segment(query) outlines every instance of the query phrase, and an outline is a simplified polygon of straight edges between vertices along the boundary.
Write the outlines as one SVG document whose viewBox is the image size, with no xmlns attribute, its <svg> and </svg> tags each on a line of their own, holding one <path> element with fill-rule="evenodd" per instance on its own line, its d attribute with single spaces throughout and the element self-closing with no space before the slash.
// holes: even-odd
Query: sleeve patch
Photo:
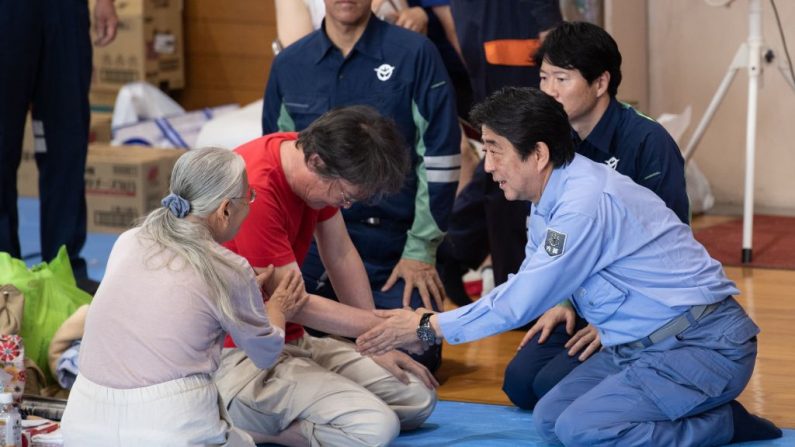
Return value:
<svg viewBox="0 0 795 447">
<path fill-rule="evenodd" d="M 556 257 L 562 255 L 564 252 L 565 246 L 566 234 L 550 229 L 548 229 L 544 245 L 545 250 L 550 257 Z"/>
</svg>

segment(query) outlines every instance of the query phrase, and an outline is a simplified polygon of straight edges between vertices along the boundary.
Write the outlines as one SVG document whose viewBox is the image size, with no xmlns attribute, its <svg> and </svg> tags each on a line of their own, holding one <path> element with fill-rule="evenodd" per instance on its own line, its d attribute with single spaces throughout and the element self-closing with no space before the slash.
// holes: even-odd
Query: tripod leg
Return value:
<svg viewBox="0 0 795 447">
<path fill-rule="evenodd" d="M 748 47 L 744 42 L 738 49 L 719 86 L 712 98 L 697 127 L 692 135 L 684 152 L 683 157 L 687 163 L 693 155 L 696 148 L 719 106 L 724 98 L 736 74 L 739 69 L 747 66 L 748 56 Z"/>
<path fill-rule="evenodd" d="M 756 137 L 756 123 L 758 96 L 758 89 L 759 75 L 757 70 L 756 74 L 751 73 L 749 77 L 746 146 L 746 163 L 743 220 L 743 237 L 741 257 L 743 264 L 752 263 L 752 242 L 754 195 L 755 141 Z"/>
<path fill-rule="evenodd" d="M 761 22 L 761 6 L 759 0 L 750 0 L 749 5 L 748 70 L 748 97 L 746 139 L 746 162 L 743 221 L 743 243 L 741 255 L 743 264 L 750 263 L 752 259 L 752 240 L 754 201 L 754 179 L 755 157 L 756 126 L 759 79 L 761 72 L 761 51 L 762 45 Z"/>
</svg>

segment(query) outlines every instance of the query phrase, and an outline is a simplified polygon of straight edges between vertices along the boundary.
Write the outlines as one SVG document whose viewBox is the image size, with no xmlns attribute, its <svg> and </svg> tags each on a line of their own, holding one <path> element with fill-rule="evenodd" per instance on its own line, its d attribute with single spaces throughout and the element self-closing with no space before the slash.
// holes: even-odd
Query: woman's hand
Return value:
<svg viewBox="0 0 795 447">
<path fill-rule="evenodd" d="M 300 272 L 293 270 L 289 270 L 285 275 L 271 295 L 267 303 L 268 313 L 278 312 L 284 315 L 285 320 L 291 320 L 294 315 L 301 310 L 301 309 L 308 300 L 309 296 L 305 291 L 303 281 Z M 256 277 L 258 284 L 264 284 L 272 272 L 272 269 L 268 269 Z"/>
</svg>

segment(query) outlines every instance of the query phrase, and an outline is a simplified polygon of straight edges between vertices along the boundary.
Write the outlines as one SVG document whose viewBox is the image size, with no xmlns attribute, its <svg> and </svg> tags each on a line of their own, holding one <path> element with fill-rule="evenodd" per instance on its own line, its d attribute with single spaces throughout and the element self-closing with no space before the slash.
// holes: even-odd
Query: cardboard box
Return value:
<svg viewBox="0 0 795 447">
<path fill-rule="evenodd" d="M 111 113 L 115 106 L 115 101 L 119 91 L 115 89 L 106 91 L 95 88 L 91 88 L 89 92 L 89 101 L 92 111 Z"/>
<path fill-rule="evenodd" d="M 38 170 L 35 159 L 36 147 L 36 138 L 34 138 L 34 128 L 30 114 L 28 114 L 25 127 L 20 166 L 19 165 L 17 176 L 17 185 L 18 195 L 26 197 L 38 197 L 39 192 L 38 181 Z M 108 113 L 92 112 L 89 133 L 89 142 L 108 143 L 111 141 L 111 123 L 112 115 Z M 45 147 L 43 141 L 44 130 L 37 125 L 35 133 L 39 136 L 39 151 L 43 151 Z"/>
<path fill-rule="evenodd" d="M 131 227 L 139 217 L 160 206 L 160 200 L 168 194 L 170 177 L 173 166 L 177 159 L 185 151 L 174 149 L 161 149 L 136 146 L 111 146 L 103 144 L 91 144 L 89 148 L 88 159 L 85 177 L 88 219 L 88 231 L 119 233 Z"/>
<path fill-rule="evenodd" d="M 115 4 L 117 16 L 119 20 L 116 39 L 105 47 L 94 47 L 93 60 L 94 68 L 92 88 L 96 96 L 115 93 L 125 84 L 137 81 L 145 81 L 165 89 L 175 89 L 184 87 L 184 73 L 183 0 L 117 0 Z"/>
<path fill-rule="evenodd" d="M 96 112 L 92 112 L 89 133 L 89 143 L 110 143 L 112 139 L 111 125 L 112 119 L 112 113 Z"/>
</svg>

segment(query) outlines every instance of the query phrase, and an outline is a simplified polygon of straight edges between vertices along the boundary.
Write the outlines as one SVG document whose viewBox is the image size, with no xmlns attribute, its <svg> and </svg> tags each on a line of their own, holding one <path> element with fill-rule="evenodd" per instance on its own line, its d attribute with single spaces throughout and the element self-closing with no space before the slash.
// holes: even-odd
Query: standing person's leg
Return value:
<svg viewBox="0 0 795 447">
<path fill-rule="evenodd" d="M 20 162 L 26 115 L 34 87 L 42 38 L 41 7 L 38 2 L 28 1 L 0 0 L 0 247 L 0 252 L 6 252 L 17 258 L 21 257 L 18 229 L 17 190 L 17 172 Z"/>
<path fill-rule="evenodd" d="M 560 324 L 553 330 L 543 344 L 539 344 L 540 333 L 535 335 L 526 345 L 519 350 L 507 366 L 504 374 L 503 391 L 516 406 L 523 409 L 532 410 L 538 401 L 543 396 L 575 368 L 581 364 L 577 356 L 569 356 L 565 345 L 571 337 L 566 331 L 565 324 Z M 581 329 L 588 324 L 577 316 L 575 331 Z"/>
<path fill-rule="evenodd" d="M 62 245 L 66 245 L 76 279 L 87 278 L 86 263 L 80 256 L 86 236 L 85 170 L 90 116 L 88 97 L 92 66 L 88 8 L 86 3 L 50 0 L 45 2 L 43 54 L 38 72 L 38 80 L 33 103 L 34 130 L 37 135 L 37 151 L 36 158 L 39 170 L 39 184 L 41 203 L 41 235 L 42 257 L 46 262 L 54 258 Z M 43 133 L 43 141 L 38 138 Z"/>
</svg>

